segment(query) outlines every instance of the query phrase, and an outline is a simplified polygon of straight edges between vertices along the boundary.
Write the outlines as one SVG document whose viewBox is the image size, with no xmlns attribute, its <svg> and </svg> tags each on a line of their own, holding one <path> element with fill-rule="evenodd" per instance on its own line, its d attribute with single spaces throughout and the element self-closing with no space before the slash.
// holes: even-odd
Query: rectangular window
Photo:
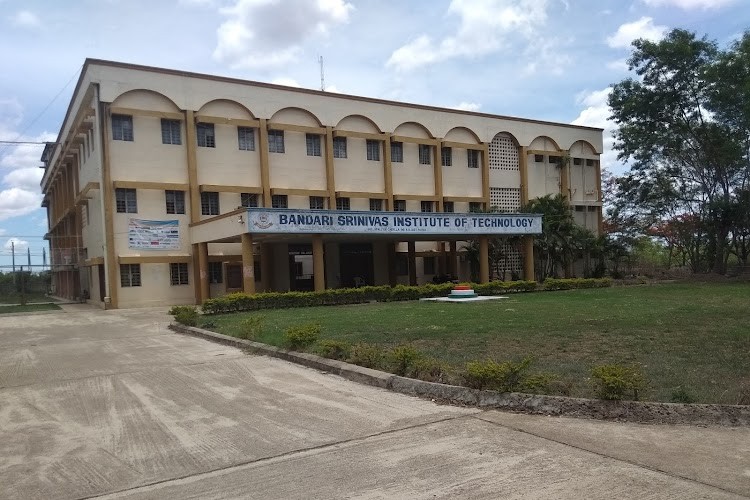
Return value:
<svg viewBox="0 0 750 500">
<path fill-rule="evenodd" d="M 185 214 L 185 195 L 184 191 L 167 190 L 165 191 L 166 209 L 166 214 Z"/>
<path fill-rule="evenodd" d="M 469 211 L 472 212 L 482 212 L 482 203 L 480 202 L 470 202 L 469 205 Z"/>
<path fill-rule="evenodd" d="M 197 146 L 201 147 L 216 148 L 215 135 L 214 124 L 210 123 L 199 123 L 196 125 L 197 137 Z"/>
<path fill-rule="evenodd" d="M 595 160 L 590 159 L 586 159 L 586 166 L 595 166 Z"/>
<path fill-rule="evenodd" d="M 442 147 L 441 150 L 441 157 L 442 165 L 445 166 L 452 166 L 452 148 L 450 147 Z"/>
<path fill-rule="evenodd" d="M 161 124 L 162 144 L 181 145 L 181 123 L 179 120 L 161 119 Z"/>
<path fill-rule="evenodd" d="M 595 206 L 588 206 L 588 212 L 595 212 L 597 211 L 597 207 Z"/>
<path fill-rule="evenodd" d="M 534 157 L 535 158 L 534 160 L 536 163 L 540 163 L 544 161 L 544 156 L 539 154 L 535 154 Z"/>
<path fill-rule="evenodd" d="M 434 205 L 432 201 L 421 201 L 421 212 L 433 212 Z"/>
<path fill-rule="evenodd" d="M 241 206 L 244 208 L 258 208 L 258 195 L 254 193 L 241 193 L 240 198 L 241 196 Z"/>
<path fill-rule="evenodd" d="M 436 266 L 436 260 L 434 256 L 423 257 L 423 274 L 430 275 L 434 275 Z"/>
<path fill-rule="evenodd" d="M 325 199 L 324 197 L 316 196 L 310 196 L 309 199 L 309 205 L 310 209 L 315 210 L 323 210 L 325 207 Z"/>
<path fill-rule="evenodd" d="M 255 151 L 255 129 L 248 127 L 238 127 L 238 146 L 239 150 L 250 151 Z"/>
<path fill-rule="evenodd" d="M 431 146 L 422 144 L 418 145 L 419 155 L 419 163 L 425 165 L 431 165 Z"/>
<path fill-rule="evenodd" d="M 268 130 L 268 142 L 269 152 L 278 153 L 285 153 L 284 138 L 284 130 Z"/>
<path fill-rule="evenodd" d="M 339 210 L 350 210 L 350 198 L 346 197 L 337 197 L 336 200 L 336 209 Z"/>
<path fill-rule="evenodd" d="M 116 210 L 119 213 L 137 213 L 137 203 L 136 190 L 127 188 L 115 188 Z"/>
<path fill-rule="evenodd" d="M 381 199 L 370 199 L 369 202 L 369 207 L 370 211 L 382 211 L 383 207 L 383 200 Z"/>
<path fill-rule="evenodd" d="M 394 200 L 393 203 L 393 211 L 404 212 L 406 211 L 406 201 L 404 200 Z"/>
<path fill-rule="evenodd" d="M 443 205 L 443 211 L 446 213 L 453 213 L 454 211 L 454 202 L 450 201 L 445 201 Z"/>
<path fill-rule="evenodd" d="M 284 209 L 288 208 L 288 202 L 287 195 L 272 195 L 272 208 L 280 208 Z"/>
<path fill-rule="evenodd" d="M 549 158 L 549 163 L 552 164 L 556 164 L 560 163 L 560 157 L 558 156 L 554 156 L 550 155 Z"/>
<path fill-rule="evenodd" d="M 333 154 L 334 158 L 347 158 L 347 137 L 333 137 Z"/>
<path fill-rule="evenodd" d="M 220 215 L 219 204 L 219 192 L 201 192 L 201 211 L 202 215 Z"/>
<path fill-rule="evenodd" d="M 401 163 L 403 162 L 403 142 L 393 141 L 391 143 L 391 161 Z"/>
<path fill-rule="evenodd" d="M 112 136 L 113 140 L 128 141 L 134 141 L 132 116 L 114 114 L 111 116 L 112 126 Z"/>
<path fill-rule="evenodd" d="M 307 156 L 321 156 L 321 136 L 314 134 L 306 134 L 306 146 Z"/>
<path fill-rule="evenodd" d="M 573 164 L 577 166 L 583 165 L 582 164 L 582 159 L 580 158 L 573 158 Z"/>
<path fill-rule="evenodd" d="M 223 266 L 222 262 L 208 262 L 208 271 L 209 283 L 214 284 L 219 284 L 223 283 Z"/>
<path fill-rule="evenodd" d="M 380 141 L 367 139 L 366 142 L 367 156 L 367 160 L 374 161 L 380 161 Z"/>
<path fill-rule="evenodd" d="M 120 269 L 121 287 L 141 287 L 141 279 L 140 264 L 121 264 Z"/>
<path fill-rule="evenodd" d="M 170 263 L 170 284 L 174 286 L 175 285 L 189 285 L 188 267 L 188 263 Z"/>
<path fill-rule="evenodd" d="M 467 164 L 468 168 L 479 168 L 479 151 L 470 149 L 467 152 Z"/>
</svg>

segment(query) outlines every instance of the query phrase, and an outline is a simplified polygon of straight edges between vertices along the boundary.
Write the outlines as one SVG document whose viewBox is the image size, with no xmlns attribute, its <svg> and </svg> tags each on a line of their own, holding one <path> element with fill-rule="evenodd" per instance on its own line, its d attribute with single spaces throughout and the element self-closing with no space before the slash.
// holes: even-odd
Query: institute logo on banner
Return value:
<svg viewBox="0 0 750 500">
<path fill-rule="evenodd" d="M 268 213 L 263 212 L 256 215 L 252 223 L 254 227 L 262 230 L 266 230 L 270 228 L 274 225 Z"/>
<path fill-rule="evenodd" d="M 180 250 L 179 220 L 168 220 L 162 221 L 133 219 L 129 219 L 128 231 L 129 249 L 136 249 L 165 250 Z"/>
</svg>

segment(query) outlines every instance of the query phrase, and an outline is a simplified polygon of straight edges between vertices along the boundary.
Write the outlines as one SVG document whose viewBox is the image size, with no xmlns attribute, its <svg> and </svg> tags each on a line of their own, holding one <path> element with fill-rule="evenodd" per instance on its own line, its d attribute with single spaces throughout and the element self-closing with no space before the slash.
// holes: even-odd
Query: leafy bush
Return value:
<svg viewBox="0 0 750 500">
<path fill-rule="evenodd" d="M 316 351 L 319 355 L 331 359 L 340 360 L 344 360 L 348 359 L 351 353 L 352 347 L 350 343 L 343 341 L 328 339 L 324 339 L 319 342 Z"/>
<path fill-rule="evenodd" d="M 283 339 L 284 345 L 291 350 L 301 350 L 306 348 L 318 341 L 322 327 L 316 323 L 308 323 L 288 328 L 284 334 Z"/>
<path fill-rule="evenodd" d="M 612 286 L 612 280 L 609 278 L 576 278 L 566 279 L 546 278 L 542 286 L 545 291 L 561 290 L 580 289 L 595 288 L 603 288 Z"/>
<path fill-rule="evenodd" d="M 680 386 L 679 388 L 672 392 L 671 398 L 671 402 L 676 403 L 691 404 L 696 402 L 697 400 L 690 392 Z"/>
<path fill-rule="evenodd" d="M 384 363 L 385 354 L 382 348 L 376 345 L 375 345 L 362 342 L 352 345 L 349 357 L 347 361 L 354 364 L 373 369 L 380 369 Z"/>
<path fill-rule="evenodd" d="M 512 392 L 520 390 L 523 386 L 526 371 L 531 364 L 532 360 L 530 357 L 526 357 L 519 363 L 509 362 L 498 363 L 493 360 L 481 361 L 474 361 L 467 363 L 464 378 L 467 386 L 477 389 L 490 389 L 497 390 L 501 392 Z"/>
<path fill-rule="evenodd" d="M 414 378 L 430 382 L 447 383 L 448 371 L 443 363 L 436 359 L 425 357 L 420 357 L 414 361 L 411 367 L 411 371 L 408 375 Z"/>
<path fill-rule="evenodd" d="M 591 372 L 597 397 L 608 400 L 622 400 L 629 396 L 634 400 L 638 400 L 638 391 L 646 387 L 645 378 L 637 367 L 631 367 L 615 364 L 610 365 L 602 365 L 594 367 Z"/>
<path fill-rule="evenodd" d="M 413 366 L 422 356 L 415 348 L 409 345 L 401 345 L 394 348 L 389 352 L 388 357 L 393 371 L 396 375 L 405 376 L 409 375 L 413 371 Z"/>
<path fill-rule="evenodd" d="M 453 286 L 450 282 L 441 284 L 427 284 L 419 286 L 398 285 L 393 287 L 387 286 L 370 286 L 346 289 L 329 289 L 317 292 L 269 292 L 253 294 L 235 293 L 206 300 L 202 307 L 204 314 L 215 314 L 267 309 L 355 304 L 376 301 L 380 302 L 414 300 L 422 298 L 448 296 Z M 496 281 L 486 284 L 469 284 L 481 295 L 494 295 L 515 292 L 526 292 L 536 290 L 538 284 L 534 281 L 517 281 L 509 282 Z"/>
<path fill-rule="evenodd" d="M 549 394 L 553 392 L 553 384 L 557 381 L 557 377 L 555 374 L 547 373 L 539 373 L 526 376 L 523 380 L 521 386 L 521 391 L 537 394 Z"/>
<path fill-rule="evenodd" d="M 174 316 L 176 322 L 186 326 L 197 326 L 198 312 L 195 306 L 174 306 L 169 310 L 169 314 Z"/>
<path fill-rule="evenodd" d="M 238 336 L 239 338 L 251 340 L 256 338 L 261 333 L 264 316 L 256 314 L 243 319 L 239 324 Z"/>
</svg>

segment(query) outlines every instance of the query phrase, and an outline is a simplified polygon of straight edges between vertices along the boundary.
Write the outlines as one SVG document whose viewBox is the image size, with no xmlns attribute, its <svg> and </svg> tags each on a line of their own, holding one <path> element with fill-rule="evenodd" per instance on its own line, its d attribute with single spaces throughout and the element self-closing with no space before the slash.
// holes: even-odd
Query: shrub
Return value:
<svg viewBox="0 0 750 500">
<path fill-rule="evenodd" d="M 413 362 L 409 376 L 422 380 L 430 382 L 446 383 L 448 376 L 448 371 L 443 363 L 433 358 L 421 357 Z"/>
<path fill-rule="evenodd" d="M 691 404 L 696 402 L 697 400 L 690 392 L 680 386 L 679 388 L 672 392 L 671 398 L 671 402 L 676 403 Z"/>
<path fill-rule="evenodd" d="M 350 356 L 352 347 L 350 343 L 343 341 L 328 339 L 320 341 L 317 347 L 316 352 L 321 356 L 332 359 L 341 360 L 346 360 Z"/>
<path fill-rule="evenodd" d="M 542 286 L 544 290 L 550 291 L 557 290 L 583 289 L 592 288 L 597 288 L 612 287 L 612 280 L 609 278 L 574 278 L 566 279 L 546 278 Z"/>
<path fill-rule="evenodd" d="M 361 342 L 353 345 L 350 352 L 348 362 L 369 368 L 379 369 L 383 366 L 385 357 L 383 349 L 376 345 Z"/>
<path fill-rule="evenodd" d="M 251 340 L 256 338 L 261 332 L 264 319 L 263 315 L 256 314 L 247 317 L 240 322 L 237 336 L 240 338 Z"/>
<path fill-rule="evenodd" d="M 388 356 L 394 374 L 402 376 L 406 376 L 410 374 L 416 361 L 422 357 L 420 353 L 413 347 L 409 345 L 401 345 L 394 348 L 389 352 Z"/>
<path fill-rule="evenodd" d="M 547 373 L 539 373 L 535 374 L 532 374 L 524 378 L 521 385 L 521 391 L 537 394 L 549 394 L 554 391 L 552 390 L 554 384 L 557 380 L 557 376 L 555 374 Z M 555 385 L 555 389 L 559 386 Z"/>
<path fill-rule="evenodd" d="M 284 334 L 283 339 L 284 345 L 291 350 L 301 350 L 306 348 L 318 341 L 321 330 L 321 326 L 316 323 L 308 323 L 288 328 Z"/>
<path fill-rule="evenodd" d="M 471 388 L 480 389 L 493 389 L 502 392 L 511 392 L 519 390 L 522 386 L 525 374 L 532 361 L 531 357 L 526 357 L 520 363 L 509 362 L 498 363 L 492 360 L 482 361 L 474 361 L 467 363 L 464 376 L 466 384 Z"/>
<path fill-rule="evenodd" d="M 638 391 L 645 387 L 645 378 L 637 367 L 631 367 L 615 364 L 610 365 L 602 365 L 594 367 L 591 372 L 597 397 L 608 400 L 621 400 L 629 396 L 634 400 L 638 400 Z"/>
<path fill-rule="evenodd" d="M 174 316 L 176 322 L 186 326 L 197 326 L 198 312 L 195 306 L 174 306 L 169 310 L 169 314 Z"/>
</svg>

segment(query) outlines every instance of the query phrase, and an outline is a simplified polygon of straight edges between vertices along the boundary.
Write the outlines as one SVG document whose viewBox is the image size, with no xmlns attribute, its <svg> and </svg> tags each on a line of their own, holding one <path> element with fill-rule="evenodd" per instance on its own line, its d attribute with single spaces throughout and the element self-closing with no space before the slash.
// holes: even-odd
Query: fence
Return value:
<svg viewBox="0 0 750 500">
<path fill-rule="evenodd" d="M 53 298 L 57 292 L 54 284 L 53 273 L 66 270 L 70 267 L 72 272 L 72 266 L 47 266 L 40 265 L 24 266 L 0 266 L 0 304 L 18 304 L 22 305 L 33 303 L 59 301 L 59 298 Z M 62 276 L 70 273 L 58 273 Z"/>
</svg>

